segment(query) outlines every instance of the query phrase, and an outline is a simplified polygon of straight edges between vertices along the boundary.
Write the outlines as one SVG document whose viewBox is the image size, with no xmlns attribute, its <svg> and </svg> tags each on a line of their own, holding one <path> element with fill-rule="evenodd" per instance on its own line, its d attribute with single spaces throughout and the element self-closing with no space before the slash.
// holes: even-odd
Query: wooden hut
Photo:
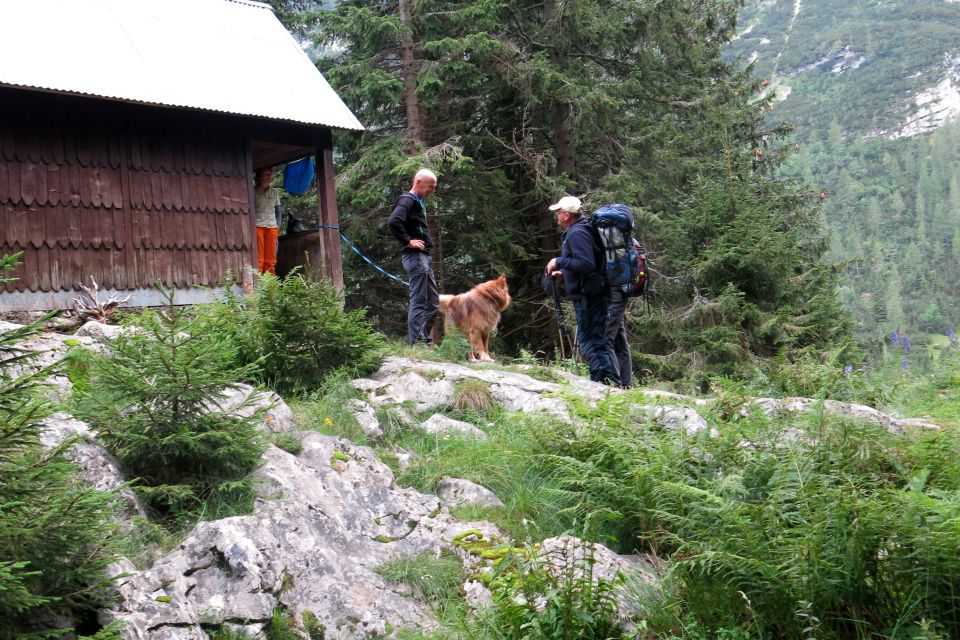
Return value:
<svg viewBox="0 0 960 640">
<path fill-rule="evenodd" d="M 317 159 L 318 217 L 323 226 L 338 226 L 332 162 L 332 129 L 361 130 L 361 126 L 266 4 L 241 0 L 35 0 L 0 5 L 4 36 L 0 41 L 0 254 L 23 253 L 14 281 L 0 285 L 0 311 L 69 308 L 81 285 L 94 277 L 104 291 L 131 297 L 131 305 L 151 305 L 163 300 L 156 284 L 175 290 L 179 303 L 208 300 L 231 273 L 248 283 L 257 262 L 252 201 L 254 169 L 280 164 L 312 154 Z M 342 287 L 340 240 L 336 229 L 321 229 L 298 239 L 296 256 L 309 253 L 311 269 Z"/>
</svg>

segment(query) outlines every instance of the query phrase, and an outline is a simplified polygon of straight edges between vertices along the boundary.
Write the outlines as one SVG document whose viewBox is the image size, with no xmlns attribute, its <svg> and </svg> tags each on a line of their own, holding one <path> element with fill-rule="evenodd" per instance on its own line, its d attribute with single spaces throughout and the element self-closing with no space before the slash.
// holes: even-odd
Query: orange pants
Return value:
<svg viewBox="0 0 960 640">
<path fill-rule="evenodd" d="M 260 274 L 268 272 L 275 275 L 276 274 L 275 267 L 277 259 L 276 253 L 279 230 L 278 228 L 260 227 L 256 227 L 257 246 L 258 256 L 258 270 Z"/>
</svg>

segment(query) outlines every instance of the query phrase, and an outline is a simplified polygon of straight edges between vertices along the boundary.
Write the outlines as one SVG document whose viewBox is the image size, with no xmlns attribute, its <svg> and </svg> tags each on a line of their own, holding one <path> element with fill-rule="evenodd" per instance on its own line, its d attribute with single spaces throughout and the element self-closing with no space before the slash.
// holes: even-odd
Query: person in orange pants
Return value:
<svg viewBox="0 0 960 640">
<path fill-rule="evenodd" d="M 275 274 L 277 244 L 279 232 L 280 206 L 279 193 L 271 185 L 273 174 L 271 168 L 261 168 L 256 171 L 255 176 L 254 197 L 258 263 L 258 272 Z"/>
</svg>

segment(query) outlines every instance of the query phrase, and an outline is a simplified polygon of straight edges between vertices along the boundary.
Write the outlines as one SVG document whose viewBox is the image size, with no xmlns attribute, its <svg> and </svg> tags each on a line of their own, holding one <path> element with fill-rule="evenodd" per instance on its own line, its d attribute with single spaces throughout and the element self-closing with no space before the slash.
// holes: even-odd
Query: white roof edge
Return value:
<svg viewBox="0 0 960 640">
<path fill-rule="evenodd" d="M 334 125 L 321 122 L 311 123 L 255 114 L 247 114 L 193 106 L 159 102 L 150 102 L 114 96 L 68 91 L 34 85 L 15 85 L 0 82 L 0 88 L 5 88 L 44 93 L 102 100 L 112 102 L 159 108 L 214 113 L 237 117 L 246 117 L 276 122 L 287 123 L 298 126 L 313 126 L 350 131 L 364 131 L 365 127 L 361 125 L 354 128 L 349 128 L 339 125 Z"/>
<path fill-rule="evenodd" d="M 0 41 L 0 85 L 164 107 L 204 111 L 312 126 L 358 131 L 364 127 L 336 93 L 293 37 L 280 23 L 270 5 L 252 0 L 34 0 L 18 3 L 0 2 L 0 22 L 8 27 Z M 188 13 L 192 20 L 181 19 Z"/>
<path fill-rule="evenodd" d="M 224 0 L 227 2 L 231 2 L 233 3 L 247 5 L 255 7 L 267 9 L 272 12 L 274 11 L 272 6 L 266 3 L 262 2 L 258 2 L 254 0 Z"/>
</svg>

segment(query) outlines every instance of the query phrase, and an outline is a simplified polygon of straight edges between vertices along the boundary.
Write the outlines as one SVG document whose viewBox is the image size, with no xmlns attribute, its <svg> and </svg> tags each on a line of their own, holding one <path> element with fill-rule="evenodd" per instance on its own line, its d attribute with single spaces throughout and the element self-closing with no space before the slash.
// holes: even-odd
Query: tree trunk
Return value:
<svg viewBox="0 0 960 640">
<path fill-rule="evenodd" d="M 406 109 L 408 138 L 410 142 L 411 152 L 416 153 L 425 141 L 425 134 L 423 126 L 422 110 L 416 93 L 417 85 L 417 73 L 413 27 L 409 11 L 409 0 L 399 0 L 399 11 L 400 19 L 405 28 L 400 38 L 403 82 L 404 82 L 404 96 Z"/>
<path fill-rule="evenodd" d="M 569 125 L 570 106 L 567 102 L 554 101 L 552 107 L 552 112 L 554 143 L 554 148 L 557 160 L 557 171 L 562 174 L 566 174 L 574 178 L 575 164 L 573 143 Z M 545 26 L 548 31 L 560 36 L 551 42 L 549 56 L 552 67 L 558 72 L 562 72 L 565 67 L 566 55 L 557 48 L 562 44 L 562 17 L 557 14 L 556 0 L 545 0 L 544 7 Z"/>
<path fill-rule="evenodd" d="M 401 34 L 400 41 L 404 95 L 407 119 L 407 136 L 409 143 L 409 153 L 415 154 L 421 151 L 426 145 L 423 111 L 416 92 L 417 86 L 417 71 L 416 46 L 413 35 L 414 30 L 409 10 L 409 0 L 398 0 L 400 19 L 405 28 Z M 443 274 L 442 233 L 436 211 L 432 223 L 427 222 L 436 243 L 434 254 L 435 275 L 438 279 L 438 285 L 443 291 Z M 440 322 L 435 322 L 432 333 L 434 344 L 438 344 L 440 336 Z"/>
</svg>

